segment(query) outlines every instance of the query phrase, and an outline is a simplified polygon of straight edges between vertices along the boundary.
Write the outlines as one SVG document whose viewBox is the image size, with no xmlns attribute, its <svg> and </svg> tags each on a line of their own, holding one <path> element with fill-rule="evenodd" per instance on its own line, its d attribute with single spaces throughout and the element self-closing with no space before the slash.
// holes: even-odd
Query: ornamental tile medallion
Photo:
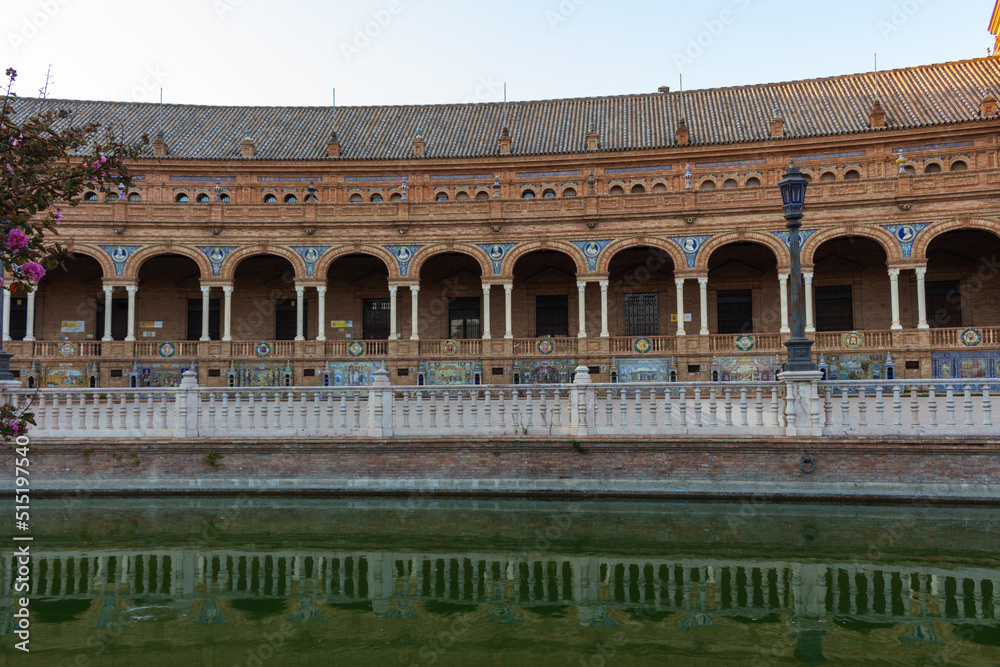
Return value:
<svg viewBox="0 0 1000 667">
<path fill-rule="evenodd" d="M 791 244 L 790 243 L 790 233 L 788 230 L 771 232 L 780 239 L 790 251 Z M 818 231 L 814 229 L 806 230 L 799 229 L 800 243 L 800 247 L 805 244 L 807 239 Z"/>
<path fill-rule="evenodd" d="M 302 258 L 307 270 L 307 276 L 312 277 L 314 274 L 315 266 L 318 260 L 329 247 L 297 246 L 291 248 L 298 253 Z"/>
<path fill-rule="evenodd" d="M 545 338 L 538 340 L 536 345 L 537 349 L 541 354 L 545 355 L 549 355 L 555 350 L 555 346 L 552 340 L 548 338 Z"/>
<path fill-rule="evenodd" d="M 510 250 L 516 246 L 516 243 L 506 243 L 502 244 L 478 244 L 478 246 L 486 252 L 490 259 L 494 274 L 500 274 L 504 258 L 509 254 Z"/>
<path fill-rule="evenodd" d="M 597 263 L 599 257 L 604 248 L 611 243 L 611 240 L 596 240 L 592 241 L 573 241 L 573 244 L 580 248 L 587 260 L 589 271 L 596 271 Z"/>
<path fill-rule="evenodd" d="M 407 275 L 408 268 L 413 256 L 422 246 L 415 246 L 384 246 L 396 259 L 399 267 L 400 275 L 404 277 Z"/>
<path fill-rule="evenodd" d="M 930 224 L 928 223 L 919 223 L 915 224 L 889 225 L 881 226 L 893 234 L 900 246 L 904 258 L 911 257 L 913 244 L 920 232 Z"/>
<path fill-rule="evenodd" d="M 272 347 L 269 343 L 265 342 L 260 342 L 255 345 L 254 351 L 257 357 L 265 358 L 270 356 L 272 352 Z"/>
<path fill-rule="evenodd" d="M 734 344 L 737 350 L 742 352 L 746 352 L 754 348 L 755 342 L 754 336 L 747 334 L 741 334 L 735 338 Z"/>
<path fill-rule="evenodd" d="M 222 264 L 225 259 L 236 247 L 198 247 L 208 258 L 211 265 L 213 276 L 219 276 L 221 271 Z"/>
<path fill-rule="evenodd" d="M 74 355 L 76 351 L 76 344 L 72 342 L 62 342 L 58 347 L 58 353 L 60 357 L 66 358 L 70 357 Z"/>
<path fill-rule="evenodd" d="M 363 355 L 365 351 L 365 345 L 360 341 L 352 341 L 347 348 L 348 354 L 353 357 L 358 357 Z"/>
<path fill-rule="evenodd" d="M 139 249 L 139 246 L 98 246 L 110 256 L 113 262 L 116 276 L 122 276 L 124 272 L 124 267 L 127 260 L 135 251 Z"/>
<path fill-rule="evenodd" d="M 456 340 L 450 339 L 445 341 L 441 345 L 441 353 L 445 356 L 453 356 L 458 353 L 459 349 L 459 344 Z"/>
<path fill-rule="evenodd" d="M 652 341 L 647 337 L 640 337 L 636 338 L 633 344 L 633 349 L 637 352 L 641 354 L 645 354 L 649 352 L 652 348 Z"/>
<path fill-rule="evenodd" d="M 977 346 L 982 342 L 982 334 L 980 330 L 976 328 L 971 327 L 963 330 L 961 333 L 959 338 L 963 345 L 970 347 Z"/>
<path fill-rule="evenodd" d="M 698 253 L 705 242 L 712 238 L 711 234 L 703 236 L 671 237 L 669 238 L 679 246 L 685 255 L 687 268 L 694 268 L 697 258 Z"/>
<path fill-rule="evenodd" d="M 159 356 L 168 358 L 174 356 L 176 352 L 176 345 L 172 342 L 163 342 L 159 344 L 158 349 Z"/>
<path fill-rule="evenodd" d="M 842 342 L 845 347 L 849 349 L 858 349 L 865 345 L 865 337 L 863 333 L 856 331 L 852 331 L 850 332 L 845 332 L 842 336 Z"/>
</svg>

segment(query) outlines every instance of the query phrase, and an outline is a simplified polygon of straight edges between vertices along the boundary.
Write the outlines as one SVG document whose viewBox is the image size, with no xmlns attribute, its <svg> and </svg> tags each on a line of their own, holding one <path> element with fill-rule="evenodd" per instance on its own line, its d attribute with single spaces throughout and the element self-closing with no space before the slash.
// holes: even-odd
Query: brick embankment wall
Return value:
<svg viewBox="0 0 1000 667">
<path fill-rule="evenodd" d="M 549 496 L 556 495 L 717 498 L 762 497 L 798 499 L 907 502 L 918 497 L 963 502 L 1000 503 L 1000 441 L 941 440 L 933 442 L 808 439 L 628 439 L 615 441 L 588 439 L 581 444 L 569 439 L 523 440 L 434 440 L 339 441 L 206 441 L 64 442 L 39 440 L 31 443 L 32 493 L 261 493 L 317 494 Z M 4 475 L 0 484 L 5 490 L 13 484 L 12 475 Z M 812 463 L 802 464 L 803 455 L 811 457 Z"/>
</svg>

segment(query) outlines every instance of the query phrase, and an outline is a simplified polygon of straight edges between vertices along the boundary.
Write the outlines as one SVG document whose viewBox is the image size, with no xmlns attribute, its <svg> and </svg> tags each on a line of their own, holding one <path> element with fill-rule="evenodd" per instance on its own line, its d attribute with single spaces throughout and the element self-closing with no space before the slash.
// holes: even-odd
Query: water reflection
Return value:
<svg viewBox="0 0 1000 667">
<path fill-rule="evenodd" d="M 14 562 L 3 559 L 0 635 L 9 664 L 42 665 L 241 665 L 358 664 L 539 665 L 756 664 L 763 665 L 1000 663 L 1000 568 L 995 510 L 968 508 L 890 508 L 650 503 L 437 501 L 417 498 L 396 501 L 203 499 L 52 501 L 38 503 L 32 574 L 32 655 L 13 654 Z"/>
</svg>

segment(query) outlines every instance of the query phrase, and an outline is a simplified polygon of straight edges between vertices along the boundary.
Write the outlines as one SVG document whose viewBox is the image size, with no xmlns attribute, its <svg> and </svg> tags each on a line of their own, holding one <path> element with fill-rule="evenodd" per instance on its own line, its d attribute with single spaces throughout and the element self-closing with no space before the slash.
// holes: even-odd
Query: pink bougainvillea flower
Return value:
<svg viewBox="0 0 1000 667">
<path fill-rule="evenodd" d="M 6 242 L 6 247 L 10 250 L 16 250 L 27 246 L 28 242 L 28 236 L 21 230 L 16 228 L 9 231 Z"/>
<path fill-rule="evenodd" d="M 18 270 L 19 274 L 32 282 L 38 283 L 47 271 L 39 264 L 32 261 L 20 266 Z"/>
<path fill-rule="evenodd" d="M 15 422 L 11 422 L 10 425 L 11 430 L 14 436 L 20 435 L 22 430 L 20 425 Z"/>
<path fill-rule="evenodd" d="M 61 224 L 63 217 L 63 215 L 59 209 L 55 209 L 54 216 L 57 222 L 57 224 Z"/>
<path fill-rule="evenodd" d="M 100 162 L 102 163 L 106 162 L 106 157 L 102 155 L 100 158 Z"/>
</svg>

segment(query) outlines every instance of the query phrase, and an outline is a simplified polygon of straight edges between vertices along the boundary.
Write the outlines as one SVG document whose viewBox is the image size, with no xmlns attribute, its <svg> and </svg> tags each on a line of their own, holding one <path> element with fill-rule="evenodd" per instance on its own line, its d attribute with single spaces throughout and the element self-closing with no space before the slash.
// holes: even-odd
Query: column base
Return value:
<svg viewBox="0 0 1000 667">
<path fill-rule="evenodd" d="M 504 338 L 505 339 L 513 339 L 513 337 L 512 333 L 505 333 Z"/>
<path fill-rule="evenodd" d="M 233 340 L 231 336 L 224 336 L 221 340 L 224 342 L 230 342 Z"/>
<path fill-rule="evenodd" d="M 602 331 L 600 335 L 601 338 L 609 338 L 610 336 L 609 332 L 605 331 Z"/>
<path fill-rule="evenodd" d="M 37 339 L 32 335 L 27 335 L 21 340 L 29 342 L 33 342 Z"/>
<path fill-rule="evenodd" d="M 786 334 L 792 333 L 789 327 L 785 326 L 779 328 L 779 333 Z"/>
<path fill-rule="evenodd" d="M 102 337 L 101 341 L 104 342 L 113 342 L 113 338 L 109 336 L 104 336 L 106 337 Z M 4 340 L 8 340 L 10 339 L 6 339 Z"/>
<path fill-rule="evenodd" d="M 327 340 L 325 336 L 317 336 L 317 338 L 315 340 L 318 342 L 324 342 Z"/>
<path fill-rule="evenodd" d="M 710 335 L 710 331 L 707 329 L 702 329 L 701 331 L 700 329 L 699 335 L 705 336 Z"/>
<path fill-rule="evenodd" d="M 890 330 L 902 330 L 903 328 L 901 324 L 894 324 L 890 326 Z"/>
<path fill-rule="evenodd" d="M 415 334 L 411 334 L 410 338 L 408 338 L 412 341 L 419 341 L 419 336 Z"/>
<path fill-rule="evenodd" d="M 684 336 L 686 335 L 686 331 L 684 330 L 678 330 L 675 335 L 678 336 Z"/>
<path fill-rule="evenodd" d="M 300 336 L 296 336 L 294 339 L 294 341 L 304 341 L 305 339 L 304 335 Z"/>
<path fill-rule="evenodd" d="M 484 340 L 491 340 L 492 338 L 493 337 L 489 334 L 487 333 L 482 336 L 483 341 Z"/>
<path fill-rule="evenodd" d="M 928 323 L 924 322 L 925 323 L 918 323 L 917 328 L 918 329 L 928 329 L 930 328 Z"/>
<path fill-rule="evenodd" d="M 587 336 L 586 332 L 579 332 L 577 336 L 579 338 L 587 338 Z"/>
<path fill-rule="evenodd" d="M 200 343 L 201 342 L 208 342 L 211 340 L 210 337 L 206 336 L 203 336 L 199 338 Z"/>
<path fill-rule="evenodd" d="M 124 339 L 125 342 L 135 342 L 136 340 L 137 339 L 133 336 L 126 336 Z"/>
</svg>

